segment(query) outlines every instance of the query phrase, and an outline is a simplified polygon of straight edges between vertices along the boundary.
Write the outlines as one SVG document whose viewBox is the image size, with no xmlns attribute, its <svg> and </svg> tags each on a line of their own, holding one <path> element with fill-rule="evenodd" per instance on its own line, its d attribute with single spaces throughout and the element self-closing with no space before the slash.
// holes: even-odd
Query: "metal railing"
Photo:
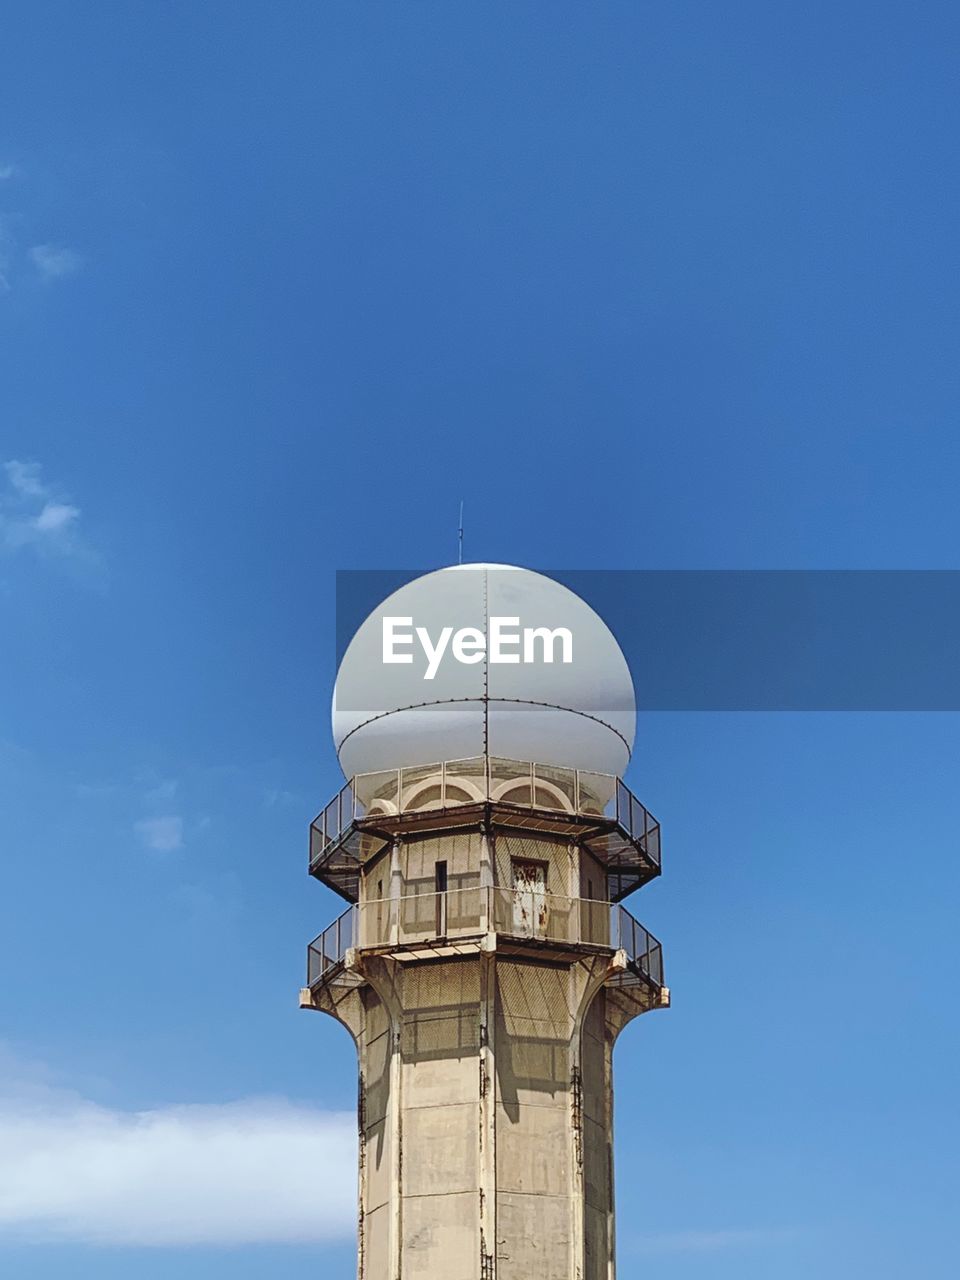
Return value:
<svg viewBox="0 0 960 1280">
<path fill-rule="evenodd" d="M 311 987 L 320 981 L 345 958 L 347 950 L 356 945 L 356 907 L 352 906 L 308 945 L 307 981 Z"/>
<path fill-rule="evenodd" d="M 357 820 L 490 803 L 577 817 L 604 819 L 618 824 L 632 841 L 642 843 L 645 853 L 658 868 L 660 864 L 660 825 L 618 777 L 612 775 L 494 757 L 480 756 L 461 760 L 355 775 L 316 818 L 311 827 L 310 868 L 321 862 L 327 851 Z"/>
<path fill-rule="evenodd" d="M 622 906 L 617 905 L 612 908 L 611 919 L 611 946 L 625 951 L 628 959 L 637 967 L 642 975 L 658 986 L 664 986 L 662 947 L 660 942 L 652 935 Z"/>
<path fill-rule="evenodd" d="M 537 943 L 585 945 L 624 951 L 637 972 L 655 984 L 663 985 L 662 945 L 624 907 L 603 901 L 565 897 L 532 890 L 495 887 L 472 887 L 438 893 L 427 893 L 369 901 L 352 906 L 308 946 L 308 985 L 315 986 L 343 961 L 349 948 L 378 949 L 425 944 L 447 944 L 493 932 L 508 938 Z"/>
</svg>

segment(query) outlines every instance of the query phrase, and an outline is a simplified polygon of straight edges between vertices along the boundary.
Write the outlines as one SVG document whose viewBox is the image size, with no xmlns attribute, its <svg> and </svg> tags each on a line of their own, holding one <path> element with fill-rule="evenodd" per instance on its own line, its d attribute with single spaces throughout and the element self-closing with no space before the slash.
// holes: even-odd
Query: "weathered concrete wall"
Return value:
<svg viewBox="0 0 960 1280">
<path fill-rule="evenodd" d="M 394 1195 L 393 1169 L 396 1116 L 391 1097 L 392 1022 L 388 1009 L 371 986 L 362 988 L 364 1023 L 360 1044 L 361 1086 L 360 1136 L 363 1167 L 361 1181 L 362 1237 L 365 1259 L 364 1271 L 368 1276 L 389 1275 L 390 1227 L 390 1207 Z"/>
<path fill-rule="evenodd" d="M 611 1055 L 614 1044 L 606 1036 L 606 994 L 601 990 L 591 1003 L 584 1018 L 581 1039 L 581 1077 L 582 1103 L 584 1218 L 584 1280 L 607 1280 L 611 1273 L 614 1254 L 613 1225 L 613 1183 Z"/>
<path fill-rule="evenodd" d="M 570 1049 L 576 1007 L 570 966 L 542 960 L 509 959 L 497 961 L 496 1081 L 497 1085 L 497 1275 L 500 1280 L 527 1280 L 533 1276 L 547 1280 L 570 1280 L 574 1144 Z"/>
<path fill-rule="evenodd" d="M 586 850 L 578 850 L 579 880 L 578 896 L 583 899 L 594 900 L 605 900 L 607 896 L 607 879 L 606 870 L 594 856 Z"/>
<path fill-rule="evenodd" d="M 400 849 L 400 864 L 403 894 L 431 893 L 435 892 L 435 875 L 437 862 L 447 862 L 449 891 L 479 885 L 482 839 L 480 831 L 469 831 L 464 833 L 425 836 L 405 841 Z"/>
<path fill-rule="evenodd" d="M 479 1097 L 479 964 L 472 959 L 446 963 L 418 963 L 404 968 L 402 987 L 401 1086 L 400 1111 L 402 1127 L 402 1276 L 414 1278 L 443 1275 L 451 1280 L 474 1280 L 478 1273 Z"/>
</svg>

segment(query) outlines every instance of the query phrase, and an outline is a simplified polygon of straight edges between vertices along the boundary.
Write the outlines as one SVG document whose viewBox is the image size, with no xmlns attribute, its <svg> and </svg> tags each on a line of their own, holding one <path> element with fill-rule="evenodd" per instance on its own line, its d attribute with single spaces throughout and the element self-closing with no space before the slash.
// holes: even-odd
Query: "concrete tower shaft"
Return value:
<svg viewBox="0 0 960 1280">
<path fill-rule="evenodd" d="M 359 1280 L 612 1280 L 614 1272 L 612 1051 L 619 1032 L 635 1015 L 669 1003 L 659 945 L 618 902 L 659 872 L 659 826 L 622 784 L 611 776 L 483 758 L 357 777 L 319 817 L 312 833 L 311 871 L 354 903 L 312 946 L 302 1005 L 334 1015 L 355 1038 L 360 1064 Z"/>
</svg>

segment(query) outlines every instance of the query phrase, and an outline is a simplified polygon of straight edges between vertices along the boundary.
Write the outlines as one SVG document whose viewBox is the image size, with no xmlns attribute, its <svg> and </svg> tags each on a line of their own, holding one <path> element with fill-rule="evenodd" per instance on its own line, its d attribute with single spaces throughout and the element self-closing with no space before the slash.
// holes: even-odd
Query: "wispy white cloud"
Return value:
<svg viewBox="0 0 960 1280">
<path fill-rule="evenodd" d="M 28 256 L 43 279 L 51 281 L 63 278 L 77 273 L 83 265 L 82 255 L 67 247 L 48 243 L 35 245 L 29 249 Z"/>
<path fill-rule="evenodd" d="M 71 1241 L 96 1245 L 146 1246 L 235 1245 L 318 1242 L 351 1236 L 356 1223 L 354 1178 L 344 1175 L 356 1162 L 356 1119 L 276 1099 L 251 1099 L 230 1103 L 165 1107 L 136 1112 L 101 1106 L 75 1093 L 40 1084 L 0 1080 L 0 1235 L 39 1242 Z"/>
<path fill-rule="evenodd" d="M 179 784 L 176 779 L 164 778 L 157 778 L 154 774 L 154 779 L 150 784 L 144 795 L 145 800 L 151 803 L 171 800 L 175 797 L 179 789 Z"/>
<path fill-rule="evenodd" d="M 624 1242 L 628 1252 L 640 1254 L 707 1253 L 738 1250 L 749 1248 L 780 1246 L 795 1238 L 797 1232 L 790 1230 L 759 1228 L 741 1229 L 693 1230 L 637 1236 Z"/>
<path fill-rule="evenodd" d="M 48 501 L 34 519 L 34 526 L 39 533 L 57 532 L 65 528 L 80 516 L 80 510 L 73 505 Z"/>
<path fill-rule="evenodd" d="M 119 789 L 117 783 L 95 783 L 77 782 L 72 785 L 73 794 L 78 798 L 84 800 L 95 800 L 116 795 Z"/>
<path fill-rule="evenodd" d="M 264 789 L 263 798 L 264 807 L 269 809 L 279 806 L 285 806 L 300 802 L 300 798 L 293 792 L 282 787 L 275 786 Z"/>
<path fill-rule="evenodd" d="M 26 463 L 18 460 L 11 460 L 5 463 L 5 468 L 10 485 L 19 494 L 26 497 L 46 497 L 47 489 L 41 478 L 41 469 L 39 464 L 35 462 Z"/>
<path fill-rule="evenodd" d="M 26 547 L 63 554 L 81 554 L 90 559 L 90 553 L 78 537 L 76 528 L 81 516 L 81 510 L 66 499 L 44 480 L 39 463 L 10 460 L 4 464 L 6 484 L 0 495 L 0 549 L 13 550 Z"/>
<path fill-rule="evenodd" d="M 143 818 L 134 823 L 134 830 L 148 849 L 160 852 L 170 852 L 180 849 L 183 844 L 183 820 L 177 814 Z"/>
<path fill-rule="evenodd" d="M 77 274 L 86 264 L 84 255 L 68 245 L 50 240 L 29 244 L 36 233 L 23 225 L 29 221 L 21 211 L 14 211 L 0 217 L 0 292 L 7 293 L 27 273 L 48 284 Z M 0 162 L 0 186 L 22 176 L 19 167 L 9 162 Z"/>
</svg>

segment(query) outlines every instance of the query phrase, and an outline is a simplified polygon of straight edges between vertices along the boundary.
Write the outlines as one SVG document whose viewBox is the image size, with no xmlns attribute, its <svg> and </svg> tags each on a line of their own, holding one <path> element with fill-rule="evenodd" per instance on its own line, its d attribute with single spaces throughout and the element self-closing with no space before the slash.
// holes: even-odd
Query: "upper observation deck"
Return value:
<svg viewBox="0 0 960 1280">
<path fill-rule="evenodd" d="M 617 902 L 661 873 L 660 824 L 615 775 L 487 756 L 478 757 L 355 775 L 315 819 L 310 830 L 310 873 L 350 902 L 359 901 L 361 869 L 398 838 L 408 834 L 482 827 L 545 832 L 571 839 L 589 851 L 605 868 L 609 901 Z"/>
</svg>

